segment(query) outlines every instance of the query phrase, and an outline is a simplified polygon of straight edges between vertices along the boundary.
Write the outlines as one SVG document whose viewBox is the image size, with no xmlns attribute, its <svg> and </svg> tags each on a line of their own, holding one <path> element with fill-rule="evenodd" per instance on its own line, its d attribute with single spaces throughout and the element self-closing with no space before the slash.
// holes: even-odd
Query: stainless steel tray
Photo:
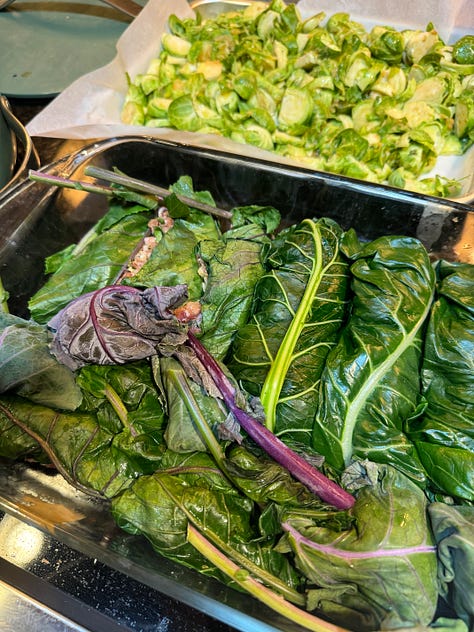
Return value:
<svg viewBox="0 0 474 632">
<path fill-rule="evenodd" d="M 406 234 L 419 237 L 434 257 L 474 262 L 474 211 L 464 205 L 382 187 L 375 187 L 330 175 L 278 166 L 274 164 L 138 137 L 128 137 L 96 143 L 43 169 L 48 172 L 83 178 L 84 168 L 89 164 L 109 168 L 116 167 L 132 176 L 141 177 L 162 186 L 168 186 L 182 175 L 192 176 L 196 190 L 206 189 L 212 192 L 218 205 L 224 208 L 248 204 L 272 204 L 282 211 L 286 222 L 294 222 L 306 216 L 331 216 L 345 228 L 354 227 L 362 237 L 369 239 L 385 234 Z M 136 579 L 243 631 L 269 632 L 277 630 L 297 632 L 297 627 L 249 597 L 158 556 L 143 538 L 128 536 L 116 527 L 108 511 L 107 503 L 93 500 L 69 486 L 58 474 L 32 466 L 0 462 L 0 509 L 55 536 L 58 540 Z M 58 191 L 35 182 L 22 182 L 0 206 L 0 276 L 12 299 L 10 309 L 23 316 L 27 316 L 27 299 L 43 281 L 42 264 L 45 256 L 78 239 L 105 211 L 106 202 L 102 197 L 78 191 Z"/>
<path fill-rule="evenodd" d="M 29 168 L 37 168 L 39 165 L 39 158 L 33 143 L 23 124 L 16 118 L 12 112 L 8 99 L 4 96 L 0 94 L 0 199 L 4 198 L 9 193 L 13 186 L 22 180 L 26 175 Z"/>
</svg>

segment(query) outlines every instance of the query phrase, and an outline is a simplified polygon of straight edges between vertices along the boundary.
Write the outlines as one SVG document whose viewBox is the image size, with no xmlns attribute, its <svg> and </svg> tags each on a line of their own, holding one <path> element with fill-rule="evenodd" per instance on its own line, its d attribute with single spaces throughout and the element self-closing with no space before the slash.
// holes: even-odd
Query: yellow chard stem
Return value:
<svg viewBox="0 0 474 632">
<path fill-rule="evenodd" d="M 205 538 L 196 528 L 189 524 L 187 536 L 189 543 L 197 549 L 208 560 L 254 597 L 275 611 L 297 624 L 313 632 L 350 632 L 345 629 L 325 621 L 301 609 L 285 600 L 282 596 L 269 589 L 250 576 L 248 572 L 234 563 Z"/>
</svg>

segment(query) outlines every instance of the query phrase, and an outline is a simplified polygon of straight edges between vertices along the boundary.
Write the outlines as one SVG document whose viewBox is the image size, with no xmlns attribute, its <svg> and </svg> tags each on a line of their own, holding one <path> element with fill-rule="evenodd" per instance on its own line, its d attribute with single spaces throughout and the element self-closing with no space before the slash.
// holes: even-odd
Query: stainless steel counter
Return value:
<svg viewBox="0 0 474 632">
<path fill-rule="evenodd" d="M 212 632 L 230 632 L 231 628 L 109 567 L 95 559 L 72 549 L 51 535 L 9 514 L 0 513 L 0 629 L 4 632 Z"/>
</svg>

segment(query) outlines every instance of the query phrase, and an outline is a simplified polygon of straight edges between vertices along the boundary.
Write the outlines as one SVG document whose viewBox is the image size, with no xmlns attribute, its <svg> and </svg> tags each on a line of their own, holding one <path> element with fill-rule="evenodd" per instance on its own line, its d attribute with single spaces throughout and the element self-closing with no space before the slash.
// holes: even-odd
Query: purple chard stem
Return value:
<svg viewBox="0 0 474 632">
<path fill-rule="evenodd" d="M 354 504 L 355 500 L 352 496 L 333 481 L 329 479 L 287 446 L 269 430 L 237 405 L 235 398 L 235 389 L 224 373 L 215 359 L 195 336 L 190 331 L 188 335 L 189 344 L 209 373 L 222 395 L 226 405 L 249 436 L 277 462 L 288 470 L 293 476 L 324 501 L 339 509 L 350 509 Z"/>
</svg>

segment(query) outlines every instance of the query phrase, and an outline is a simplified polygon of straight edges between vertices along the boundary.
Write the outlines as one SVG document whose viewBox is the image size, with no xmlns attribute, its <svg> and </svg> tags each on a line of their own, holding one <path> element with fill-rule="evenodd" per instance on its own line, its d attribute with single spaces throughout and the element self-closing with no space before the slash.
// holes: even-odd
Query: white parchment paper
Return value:
<svg viewBox="0 0 474 632">
<path fill-rule="evenodd" d="M 120 115 L 127 89 L 127 74 L 133 79 L 137 73 L 144 72 L 151 60 L 159 54 L 162 33 L 166 31 L 169 15 L 176 14 L 179 18 L 195 14 L 186 0 L 148 0 L 143 10 L 124 32 L 117 43 L 117 54 L 110 63 L 77 79 L 60 94 L 28 124 L 27 129 L 30 135 L 70 139 L 96 139 L 127 135 L 145 135 L 201 147 L 217 149 L 233 153 L 291 164 L 296 164 L 293 160 L 250 146 L 239 144 L 219 136 L 185 132 L 174 130 L 122 125 Z M 446 42 L 456 41 L 461 35 L 474 32 L 474 0 L 301 0 L 297 5 L 304 18 L 323 10 L 329 16 L 338 11 L 344 11 L 370 29 L 374 24 L 385 24 L 400 28 L 425 28 L 431 21 Z M 444 160 L 440 175 L 465 178 L 466 183 L 463 192 L 474 190 L 474 152 L 470 151 L 470 160 Z"/>
</svg>

